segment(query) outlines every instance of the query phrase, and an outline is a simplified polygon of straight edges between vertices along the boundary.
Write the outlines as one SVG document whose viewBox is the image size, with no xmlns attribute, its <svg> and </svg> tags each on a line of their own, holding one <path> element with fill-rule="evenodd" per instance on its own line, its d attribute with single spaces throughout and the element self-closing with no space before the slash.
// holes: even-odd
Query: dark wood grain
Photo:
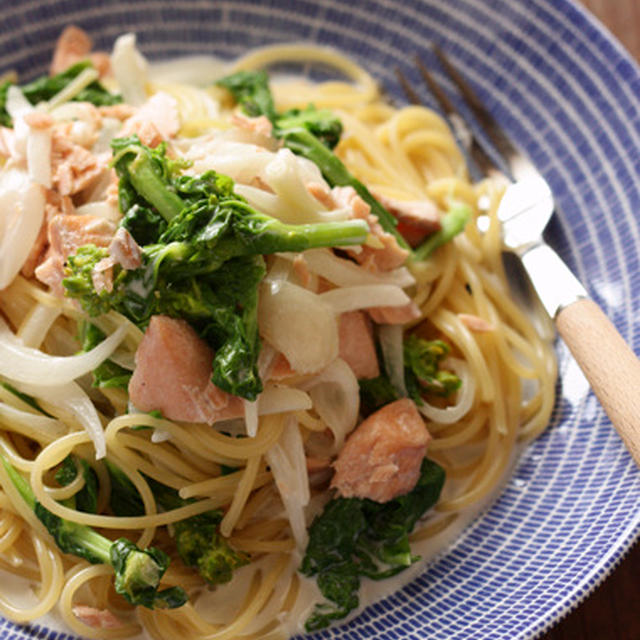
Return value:
<svg viewBox="0 0 640 640">
<path fill-rule="evenodd" d="M 640 544 L 636 544 L 620 565 L 604 583 L 575 610 L 543 636 L 543 640 L 640 640 Z M 583 5 L 595 15 L 636 59 L 640 62 L 640 0 L 582 0 Z"/>
</svg>

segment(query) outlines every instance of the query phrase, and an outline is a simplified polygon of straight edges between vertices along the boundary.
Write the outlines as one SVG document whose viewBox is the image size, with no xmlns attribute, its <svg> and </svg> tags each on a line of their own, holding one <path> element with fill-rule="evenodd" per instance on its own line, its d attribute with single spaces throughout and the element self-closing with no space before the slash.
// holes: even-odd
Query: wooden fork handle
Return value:
<svg viewBox="0 0 640 640">
<path fill-rule="evenodd" d="M 640 361 L 598 305 L 590 299 L 581 299 L 562 309 L 556 317 L 556 324 L 559 332 L 581 368 L 610 419 L 635 461 L 640 467 Z"/>
</svg>

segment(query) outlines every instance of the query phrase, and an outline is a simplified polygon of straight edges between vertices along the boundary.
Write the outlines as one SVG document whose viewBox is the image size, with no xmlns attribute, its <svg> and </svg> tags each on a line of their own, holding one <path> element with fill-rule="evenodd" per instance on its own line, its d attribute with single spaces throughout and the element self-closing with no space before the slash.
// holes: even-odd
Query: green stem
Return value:
<svg viewBox="0 0 640 640">
<path fill-rule="evenodd" d="M 265 225 L 264 231 L 256 236 L 252 243 L 254 253 L 297 252 L 313 248 L 330 247 L 336 247 L 361 244 L 366 240 L 369 230 L 367 223 L 363 220 L 350 220 L 342 222 L 315 223 L 295 225 L 285 224 L 273 219 L 272 223 Z"/>
<path fill-rule="evenodd" d="M 112 544 L 111 540 L 106 538 L 90 527 L 83 525 L 77 525 L 80 532 L 78 537 L 82 542 L 82 546 L 94 556 L 99 559 L 101 564 L 111 565 L 111 561 L 110 552 Z"/>
<path fill-rule="evenodd" d="M 183 200 L 175 193 L 167 189 L 166 185 L 154 170 L 151 160 L 147 154 L 137 148 L 126 149 L 123 153 L 133 150 L 136 154 L 135 159 L 129 164 L 129 177 L 132 184 L 138 193 L 154 206 L 167 222 L 176 216 L 184 206 Z"/>
<path fill-rule="evenodd" d="M 442 218 L 440 230 L 430 235 L 419 247 L 415 249 L 412 256 L 415 261 L 425 261 L 436 249 L 450 241 L 457 235 L 462 232 L 470 219 L 472 214 L 471 210 L 467 205 L 459 204 L 450 209 Z"/>
<path fill-rule="evenodd" d="M 35 496 L 27 480 L 8 462 L 4 456 L 0 456 L 3 465 L 12 482 L 20 494 L 23 499 L 32 510 L 35 508 L 36 501 Z"/>
<path fill-rule="evenodd" d="M 287 147 L 297 154 L 307 158 L 317 165 L 325 178 L 331 186 L 352 186 L 360 196 L 370 207 L 372 213 L 376 215 L 383 229 L 395 236 L 400 246 L 409 249 L 408 245 L 396 227 L 397 221 L 373 196 L 366 187 L 352 175 L 338 157 L 312 134 L 304 128 L 297 128 L 278 132 Z"/>
</svg>

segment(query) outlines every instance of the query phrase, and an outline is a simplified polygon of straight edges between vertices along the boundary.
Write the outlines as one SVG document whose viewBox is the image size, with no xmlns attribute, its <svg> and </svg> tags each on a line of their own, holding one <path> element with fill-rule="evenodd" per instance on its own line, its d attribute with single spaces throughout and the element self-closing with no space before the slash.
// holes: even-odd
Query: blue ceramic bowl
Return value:
<svg viewBox="0 0 640 640">
<path fill-rule="evenodd" d="M 98 47 L 107 49 L 122 31 L 137 31 L 140 48 L 151 58 L 211 52 L 231 59 L 251 47 L 268 43 L 308 40 L 341 48 L 366 67 L 392 92 L 400 92 L 392 72 L 396 66 L 410 67 L 410 56 L 416 52 L 430 62 L 429 42 L 441 43 L 512 137 L 520 143 L 552 185 L 559 209 L 547 236 L 637 352 L 640 348 L 640 131 L 640 70 L 604 29 L 570 0 L 360 0 L 268 0 L 148 0 L 135 4 L 128 0 L 25 0 L 0 5 L 0 71 L 15 67 L 25 78 L 46 71 L 54 41 L 65 24 L 76 23 L 91 33 Z M 319 634 L 318 638 L 514 639 L 536 637 L 585 597 L 618 563 L 640 532 L 640 475 L 565 347 L 558 342 L 560 377 L 558 402 L 548 431 L 524 451 L 509 482 L 490 510 L 473 522 L 450 548 L 443 551 L 412 584 L 371 607 L 351 623 Z M 25 630 L 6 622 L 0 629 L 0 638 L 63 637 L 36 626 Z"/>
</svg>

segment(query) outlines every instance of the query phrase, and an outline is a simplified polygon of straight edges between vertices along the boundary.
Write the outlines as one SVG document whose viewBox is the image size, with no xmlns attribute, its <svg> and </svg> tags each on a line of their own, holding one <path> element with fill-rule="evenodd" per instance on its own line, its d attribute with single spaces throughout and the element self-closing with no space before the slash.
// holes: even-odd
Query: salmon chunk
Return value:
<svg viewBox="0 0 640 640">
<path fill-rule="evenodd" d="M 352 311 L 341 314 L 339 318 L 339 355 L 350 367 L 358 379 L 367 379 L 379 377 L 380 373 L 371 324 L 365 313 L 358 311 Z"/>
<path fill-rule="evenodd" d="M 382 503 L 407 493 L 413 489 L 419 479 L 421 463 L 425 455 L 430 436 L 414 403 L 408 399 L 401 399 L 385 406 L 371 415 L 359 425 L 347 440 L 334 464 L 335 472 L 331 485 L 343 497 L 367 498 Z"/>
<path fill-rule="evenodd" d="M 110 62 L 109 55 L 105 52 L 92 52 L 93 43 L 91 39 L 85 31 L 74 25 L 67 26 L 58 39 L 55 48 L 49 74 L 54 75 L 62 72 L 74 64 L 85 59 L 90 59 L 93 64 L 96 68 L 101 76 L 107 75 L 110 70 Z"/>
<path fill-rule="evenodd" d="M 211 383 L 212 364 L 214 353 L 186 321 L 159 315 L 153 316 L 136 353 L 136 367 L 128 387 L 131 402 L 139 410 L 147 412 L 157 410 L 166 418 L 179 421 L 213 423 L 220 420 L 244 416 L 242 400 L 223 391 Z"/>
<path fill-rule="evenodd" d="M 380 202 L 398 221 L 397 229 L 412 247 L 418 246 L 431 234 L 437 231 L 441 228 L 440 212 L 434 202 L 425 198 L 418 201 L 403 201 L 377 196 Z"/>
</svg>

